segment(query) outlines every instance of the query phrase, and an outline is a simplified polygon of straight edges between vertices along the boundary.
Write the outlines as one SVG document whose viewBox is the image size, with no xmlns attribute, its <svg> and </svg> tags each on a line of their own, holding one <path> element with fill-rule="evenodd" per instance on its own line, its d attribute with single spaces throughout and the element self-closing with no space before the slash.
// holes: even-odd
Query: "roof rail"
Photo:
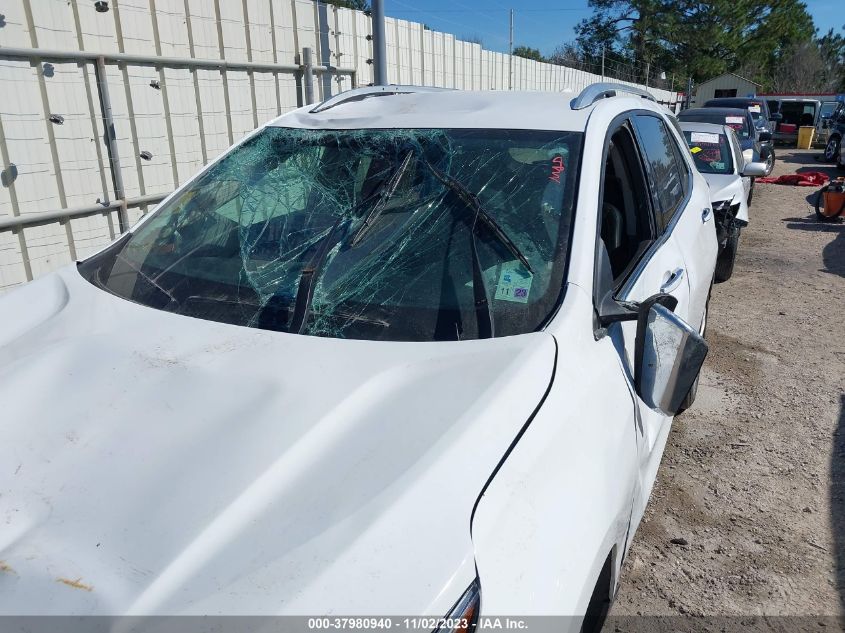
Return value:
<svg viewBox="0 0 845 633">
<path fill-rule="evenodd" d="M 345 91 L 327 99 L 317 105 L 308 112 L 311 113 L 318 113 L 347 102 L 360 101 L 372 97 L 385 96 L 401 94 L 445 91 L 452 89 L 407 85 L 380 85 L 378 86 L 369 86 Z"/>
<path fill-rule="evenodd" d="M 626 93 L 640 96 L 656 102 L 655 97 L 650 93 L 642 88 L 614 83 L 600 82 L 589 85 L 583 89 L 579 95 L 571 101 L 570 105 L 573 110 L 583 109 L 595 103 L 598 99 L 614 97 L 621 93 Z"/>
</svg>

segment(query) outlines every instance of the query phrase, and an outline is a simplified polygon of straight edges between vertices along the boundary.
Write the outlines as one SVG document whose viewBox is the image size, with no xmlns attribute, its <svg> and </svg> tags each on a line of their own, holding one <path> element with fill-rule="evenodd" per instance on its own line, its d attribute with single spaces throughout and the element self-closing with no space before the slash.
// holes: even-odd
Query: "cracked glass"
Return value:
<svg viewBox="0 0 845 633">
<path fill-rule="evenodd" d="M 103 252 L 80 264 L 80 271 L 98 287 L 139 304 L 192 317 L 269 330 L 338 338 L 409 341 L 458 340 L 512 335 L 538 330 L 553 313 L 562 292 L 582 134 L 561 131 L 421 129 L 310 130 L 270 126 L 248 139 L 198 177 L 139 226 Z"/>
</svg>

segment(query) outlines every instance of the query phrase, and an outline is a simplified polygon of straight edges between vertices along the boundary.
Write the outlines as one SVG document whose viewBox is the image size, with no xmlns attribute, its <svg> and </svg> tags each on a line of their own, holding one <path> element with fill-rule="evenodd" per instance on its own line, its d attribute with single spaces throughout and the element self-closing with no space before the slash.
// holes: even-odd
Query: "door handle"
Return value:
<svg viewBox="0 0 845 633">
<path fill-rule="evenodd" d="M 665 293 L 671 292 L 677 288 L 684 276 L 685 269 L 679 268 L 670 273 L 666 273 L 669 275 L 660 287 L 660 292 Z"/>
<path fill-rule="evenodd" d="M 703 209 L 701 217 L 702 221 L 702 223 L 706 223 L 712 216 L 712 209 L 709 207 Z"/>
</svg>

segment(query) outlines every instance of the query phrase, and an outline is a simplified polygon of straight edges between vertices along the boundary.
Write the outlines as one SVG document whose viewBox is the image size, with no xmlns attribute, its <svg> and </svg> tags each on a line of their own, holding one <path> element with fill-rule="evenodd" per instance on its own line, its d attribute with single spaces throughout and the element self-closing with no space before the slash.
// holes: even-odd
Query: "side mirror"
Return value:
<svg viewBox="0 0 845 633">
<path fill-rule="evenodd" d="M 761 176 L 765 176 L 767 168 L 765 163 L 757 162 L 749 162 L 744 165 L 741 176 L 756 177 Z"/>
<path fill-rule="evenodd" d="M 675 300 L 667 295 L 656 295 L 641 303 L 639 309 L 635 353 L 635 387 L 640 398 L 651 408 L 669 416 L 676 414 L 698 375 L 709 348 L 705 340 L 666 306 L 666 297 Z"/>
<path fill-rule="evenodd" d="M 767 142 L 772 140 L 772 135 L 771 131 L 764 129 L 759 132 L 759 141 L 762 142 Z"/>
<path fill-rule="evenodd" d="M 770 115 L 770 120 L 776 122 L 781 122 L 783 119 L 783 114 L 779 112 L 775 112 Z"/>
</svg>

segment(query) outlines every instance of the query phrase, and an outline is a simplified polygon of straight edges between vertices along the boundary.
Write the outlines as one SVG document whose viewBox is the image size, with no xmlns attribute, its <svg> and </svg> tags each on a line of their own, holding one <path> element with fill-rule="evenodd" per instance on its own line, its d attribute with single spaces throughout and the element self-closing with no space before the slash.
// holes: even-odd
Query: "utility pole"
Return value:
<svg viewBox="0 0 845 633">
<path fill-rule="evenodd" d="M 689 108 L 691 106 L 693 83 L 693 78 L 689 76 L 688 81 L 686 99 L 686 108 Z"/>
<path fill-rule="evenodd" d="M 388 85 L 387 70 L 385 26 L 384 0 L 372 0 L 372 15 L 373 49 L 374 79 L 375 85 Z"/>
<path fill-rule="evenodd" d="M 646 65 L 645 82 L 645 86 L 648 87 L 649 74 L 650 70 L 650 63 L 647 63 Z"/>
<path fill-rule="evenodd" d="M 513 43 L 514 21 L 514 9 L 510 9 L 509 34 L 509 74 L 508 89 L 513 90 Z"/>
</svg>

